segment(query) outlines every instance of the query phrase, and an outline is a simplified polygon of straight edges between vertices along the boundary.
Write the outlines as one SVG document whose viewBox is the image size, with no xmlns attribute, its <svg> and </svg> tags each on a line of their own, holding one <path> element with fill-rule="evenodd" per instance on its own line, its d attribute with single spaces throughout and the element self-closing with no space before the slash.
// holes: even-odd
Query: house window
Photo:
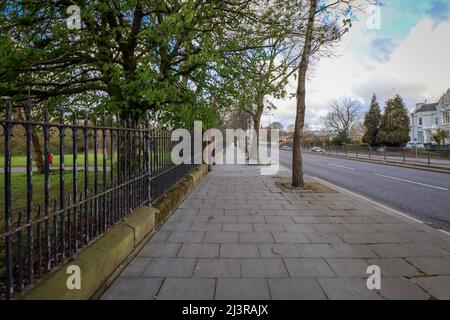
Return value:
<svg viewBox="0 0 450 320">
<path fill-rule="evenodd" d="M 438 125 L 439 123 L 439 118 L 436 117 L 435 120 L 435 124 Z"/>
<path fill-rule="evenodd" d="M 419 131 L 418 134 L 418 143 L 422 144 L 424 141 L 424 135 L 422 131 Z"/>
<path fill-rule="evenodd" d="M 419 126 L 422 126 L 423 124 L 423 119 L 424 118 L 420 117 L 418 119 Z"/>
<path fill-rule="evenodd" d="M 443 112 L 443 123 L 447 125 L 448 124 L 450 124 L 450 111 L 445 111 L 447 112 Z"/>
</svg>

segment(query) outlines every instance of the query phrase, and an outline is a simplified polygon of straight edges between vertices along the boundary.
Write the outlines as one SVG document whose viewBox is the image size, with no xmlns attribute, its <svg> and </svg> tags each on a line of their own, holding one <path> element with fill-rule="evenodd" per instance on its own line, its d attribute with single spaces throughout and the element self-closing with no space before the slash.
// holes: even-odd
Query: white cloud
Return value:
<svg viewBox="0 0 450 320">
<path fill-rule="evenodd" d="M 450 21 L 437 24 L 428 18 L 424 18 L 412 29 L 407 37 L 396 43 L 397 46 L 388 53 L 380 52 L 385 55 L 381 60 L 374 57 L 374 53 L 366 50 L 378 35 L 365 29 L 365 21 L 358 22 L 348 36 L 336 50 L 338 57 L 334 58 L 326 58 L 318 62 L 310 76 L 307 86 L 307 107 L 306 122 L 314 126 L 320 125 L 320 117 L 327 113 L 331 101 L 345 97 L 353 97 L 367 104 L 372 94 L 376 92 L 382 105 L 385 100 L 398 93 L 403 97 L 409 108 L 413 107 L 415 103 L 426 100 L 437 101 L 440 96 L 450 85 Z M 270 120 L 281 121 L 285 126 L 295 121 L 295 99 L 275 100 L 278 109 Z M 295 92 L 295 84 L 291 84 L 287 92 Z"/>
</svg>

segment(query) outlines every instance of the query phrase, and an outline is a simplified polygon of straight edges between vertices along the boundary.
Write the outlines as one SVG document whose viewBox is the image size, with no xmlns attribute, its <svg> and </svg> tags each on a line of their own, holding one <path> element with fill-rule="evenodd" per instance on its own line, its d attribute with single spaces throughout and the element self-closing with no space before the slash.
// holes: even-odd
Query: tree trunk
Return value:
<svg viewBox="0 0 450 320">
<path fill-rule="evenodd" d="M 39 137 L 35 131 L 33 129 L 32 134 L 32 140 L 33 158 L 35 162 L 38 172 L 39 173 L 43 174 L 45 172 L 44 157 Z M 18 108 L 18 115 L 20 120 L 25 120 L 25 116 L 24 116 L 22 108 Z"/>
<path fill-rule="evenodd" d="M 253 144 L 252 142 L 252 148 L 254 148 L 251 153 L 252 155 L 256 155 L 256 159 L 255 159 L 259 164 L 259 158 L 260 160 L 259 154 L 259 150 L 260 134 L 259 130 L 260 128 L 261 116 L 255 115 L 255 117 L 253 117 L 254 127 L 255 132 L 256 136 L 256 144 Z"/>
<path fill-rule="evenodd" d="M 34 131 L 32 134 L 32 140 L 33 154 L 36 165 L 38 172 L 42 174 L 45 172 L 44 157 L 42 150 L 41 145 L 39 138 L 40 137 Z"/>
<path fill-rule="evenodd" d="M 296 95 L 297 95 L 296 114 L 295 127 L 293 143 L 292 183 L 292 187 L 304 187 L 303 169 L 301 149 L 301 146 L 303 138 L 303 132 L 306 104 L 306 76 L 308 68 L 314 29 L 314 25 L 316 12 L 317 0 L 310 0 L 310 6 L 304 45 L 301 59 L 298 70 L 298 83 Z"/>
</svg>

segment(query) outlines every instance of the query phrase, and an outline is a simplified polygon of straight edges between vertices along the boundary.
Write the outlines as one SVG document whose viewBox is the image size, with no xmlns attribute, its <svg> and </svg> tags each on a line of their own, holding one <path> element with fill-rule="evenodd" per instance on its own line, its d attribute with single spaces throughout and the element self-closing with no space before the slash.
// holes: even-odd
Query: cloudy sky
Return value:
<svg viewBox="0 0 450 320">
<path fill-rule="evenodd" d="M 307 89 L 307 107 L 306 122 L 312 127 L 320 127 L 321 123 L 320 117 L 326 114 L 330 105 L 333 100 L 349 97 L 359 100 L 366 111 L 372 94 L 376 93 L 382 106 L 386 100 L 397 93 L 402 96 L 411 111 L 417 102 L 435 102 L 450 86 L 450 0 L 384 0 L 384 5 L 381 9 L 381 29 L 371 31 L 367 26 L 368 14 L 359 12 L 357 21 L 335 50 L 337 57 L 324 59 L 318 62 L 310 74 Z M 295 122 L 295 99 L 274 100 L 278 109 L 271 112 L 270 121 L 279 121 L 285 126 Z M 293 82 L 288 88 L 289 93 L 294 93 L 296 88 Z M 264 115 L 262 125 L 268 125 L 269 115 Z"/>
</svg>

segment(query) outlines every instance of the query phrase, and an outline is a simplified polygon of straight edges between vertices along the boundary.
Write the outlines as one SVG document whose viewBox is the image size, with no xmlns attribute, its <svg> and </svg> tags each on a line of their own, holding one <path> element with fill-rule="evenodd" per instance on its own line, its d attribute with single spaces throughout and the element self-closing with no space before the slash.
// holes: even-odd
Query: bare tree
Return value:
<svg viewBox="0 0 450 320">
<path fill-rule="evenodd" d="M 297 97 L 295 126 L 293 150 L 292 175 L 292 187 L 304 187 L 303 170 L 303 164 L 301 150 L 305 117 L 306 103 L 306 76 L 313 58 L 317 59 L 324 55 L 333 55 L 332 48 L 351 27 L 352 17 L 355 10 L 360 10 L 364 2 L 369 3 L 378 4 L 379 0 L 369 0 L 365 1 L 355 0 L 335 0 L 328 2 L 324 2 L 316 0 L 309 0 L 294 4 L 299 10 L 299 19 L 296 20 L 302 24 L 296 30 L 291 33 L 292 39 L 300 44 L 302 54 L 298 68 L 296 97 Z"/>
<path fill-rule="evenodd" d="M 350 131 L 353 127 L 361 118 L 360 107 L 361 109 L 360 103 L 356 100 L 346 98 L 341 102 L 337 101 L 337 100 L 333 102 L 332 109 L 326 116 L 322 117 L 322 121 L 323 121 L 326 128 L 329 129 L 335 133 L 344 133 L 349 136 Z"/>
</svg>

